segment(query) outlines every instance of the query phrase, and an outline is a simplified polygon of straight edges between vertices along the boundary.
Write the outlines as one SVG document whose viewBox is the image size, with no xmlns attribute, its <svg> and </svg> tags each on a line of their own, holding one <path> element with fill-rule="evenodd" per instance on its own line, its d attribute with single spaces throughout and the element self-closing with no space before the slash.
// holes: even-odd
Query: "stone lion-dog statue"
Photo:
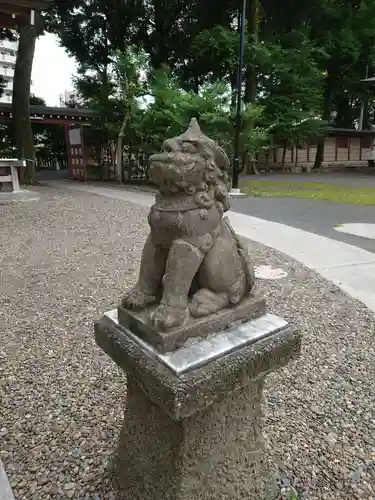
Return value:
<svg viewBox="0 0 375 500">
<path fill-rule="evenodd" d="M 150 156 L 150 177 L 158 187 L 155 203 L 150 210 L 148 218 L 150 230 L 142 255 L 139 277 L 135 286 L 124 295 L 120 307 L 132 310 L 148 310 L 147 321 L 155 330 L 164 331 L 179 327 L 196 318 L 207 317 L 227 308 L 232 309 L 239 305 L 244 298 L 249 297 L 255 282 L 254 271 L 246 248 L 236 235 L 227 217 L 222 216 L 230 208 L 227 171 L 231 164 L 223 149 L 215 142 L 203 134 L 196 119 L 190 121 L 188 130 L 178 137 L 164 141 L 161 153 Z"/>
</svg>

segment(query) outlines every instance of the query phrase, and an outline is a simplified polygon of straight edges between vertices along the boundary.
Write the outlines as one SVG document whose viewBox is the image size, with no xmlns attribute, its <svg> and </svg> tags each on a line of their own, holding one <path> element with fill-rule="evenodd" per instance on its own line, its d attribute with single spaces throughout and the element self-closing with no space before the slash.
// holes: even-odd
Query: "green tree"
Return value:
<svg viewBox="0 0 375 500">
<path fill-rule="evenodd" d="M 122 104 L 115 98 L 116 90 L 113 84 L 113 54 L 117 52 L 125 53 L 135 31 L 139 17 L 139 8 L 137 0 L 118 0 L 111 2 L 104 0 L 90 1 L 72 0 L 68 3 L 55 1 L 54 8 L 45 13 L 45 19 L 48 30 L 58 35 L 61 44 L 76 61 L 78 66 L 78 73 L 75 79 L 75 85 L 81 96 L 84 104 L 97 112 L 97 118 L 93 120 L 90 138 L 95 145 L 96 155 L 99 160 L 102 145 L 113 139 L 116 134 L 116 127 L 111 127 L 122 114 Z"/>
<path fill-rule="evenodd" d="M 239 37 L 239 33 L 231 27 L 218 25 L 210 29 L 204 30 L 197 34 L 193 42 L 191 53 L 192 64 L 196 69 L 200 68 L 200 80 L 207 80 L 215 81 L 218 79 L 224 79 L 229 78 L 232 90 L 232 105 L 234 108 L 235 102 L 235 94 L 237 82 L 237 76 Z"/>
<path fill-rule="evenodd" d="M 342 2 L 338 0 L 319 0 L 309 22 L 311 41 L 318 47 L 316 61 L 324 76 L 321 111 L 322 118 L 327 121 L 334 122 L 338 125 L 350 128 L 354 126 L 359 114 L 360 99 L 365 93 L 359 81 L 366 76 L 366 65 L 372 72 L 374 67 L 375 17 L 375 2 L 368 0 L 354 0 L 350 2 Z M 315 163 L 315 168 L 320 168 L 324 155 L 324 142 L 322 139 L 318 145 Z"/>
<path fill-rule="evenodd" d="M 68 3 L 55 1 L 54 8 L 45 13 L 45 18 L 48 30 L 58 35 L 61 44 L 76 61 L 78 65 L 77 85 L 79 85 L 82 96 L 88 100 L 93 96 L 100 94 L 100 98 L 103 103 L 107 100 L 113 91 L 110 75 L 112 60 L 112 56 L 116 51 L 125 52 L 131 40 L 138 17 L 137 1 L 119 0 L 112 2 L 105 0 L 88 1 L 78 0 L 72 0 Z"/>
<path fill-rule="evenodd" d="M 116 157 L 116 181 L 122 182 L 122 172 L 123 152 L 124 138 L 127 131 L 133 125 L 132 121 L 139 108 L 139 100 L 145 93 L 146 89 L 144 83 L 148 60 L 146 55 L 143 51 L 137 50 L 134 46 L 130 46 L 124 53 L 117 51 L 114 57 L 114 88 L 116 88 L 116 94 L 115 96 L 122 107 L 122 118 L 121 125 L 117 134 Z"/>
<path fill-rule="evenodd" d="M 155 148 L 159 148 L 166 137 L 174 136 L 183 132 L 192 117 L 197 118 L 204 132 L 217 141 L 225 148 L 230 157 L 232 153 L 233 129 L 235 118 L 230 106 L 231 98 L 230 86 L 224 81 L 220 81 L 203 85 L 198 93 L 193 90 L 186 91 L 179 86 L 178 78 L 165 67 L 156 72 L 152 81 L 150 92 L 151 104 L 144 110 L 143 117 L 140 123 L 142 134 L 150 138 Z M 248 124 L 259 119 L 262 113 L 262 109 L 256 106 L 250 105 L 245 107 L 243 114 L 243 127 L 241 133 L 241 148 L 243 153 L 255 154 L 268 140 L 267 131 L 261 126 L 249 130 Z"/>
<path fill-rule="evenodd" d="M 157 142 L 161 140 L 162 130 L 176 130 L 185 122 L 190 112 L 198 113 L 197 105 L 205 107 L 208 101 L 201 102 L 208 85 L 214 88 L 218 80 L 231 90 L 229 107 L 235 104 L 239 42 L 238 25 L 238 11 L 241 3 L 237 0 L 147 0 L 118 0 L 111 5 L 105 0 L 90 2 L 74 0 L 68 6 L 57 3 L 48 25 L 59 34 L 62 44 L 80 65 L 77 85 L 88 104 L 100 110 L 97 126 L 98 140 L 116 139 L 124 119 L 124 96 L 119 99 L 111 56 L 118 51 L 123 54 L 134 44 L 149 56 L 149 73 L 153 103 L 145 110 L 138 106 L 133 109 L 132 126 L 127 125 L 125 134 L 128 140 L 139 141 L 144 131 Z M 243 94 L 246 105 L 243 118 L 243 127 L 251 138 L 260 130 L 262 139 L 266 130 L 270 133 L 271 145 L 301 144 L 311 136 L 321 137 L 327 124 L 334 121 L 339 126 L 350 127 L 357 123 L 361 99 L 366 93 L 359 82 L 366 74 L 366 69 L 371 76 L 374 66 L 375 28 L 375 0 L 315 0 L 305 3 L 294 0 L 247 0 L 245 61 Z M 233 128 L 232 118 L 228 109 L 213 112 L 212 122 L 220 129 L 221 117 Z M 163 90 L 155 88 L 155 79 L 160 79 L 166 65 L 170 67 L 168 84 Z M 322 140 L 317 152 L 316 167 L 322 163 Z M 366 111 L 367 122 L 375 110 L 370 101 Z M 246 154 L 248 158 L 257 147 L 251 146 Z"/>
<path fill-rule="evenodd" d="M 45 99 L 34 94 L 30 94 L 29 103 L 31 105 L 43 106 L 47 106 Z"/>
</svg>

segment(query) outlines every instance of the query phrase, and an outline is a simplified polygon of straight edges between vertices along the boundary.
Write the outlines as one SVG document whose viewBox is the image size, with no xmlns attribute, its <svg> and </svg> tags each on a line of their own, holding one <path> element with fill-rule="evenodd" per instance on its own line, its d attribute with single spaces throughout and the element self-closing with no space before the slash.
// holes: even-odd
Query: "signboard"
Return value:
<svg viewBox="0 0 375 500">
<path fill-rule="evenodd" d="M 87 181 L 87 164 L 85 156 L 85 152 L 82 125 L 72 125 L 66 127 L 66 138 L 68 154 L 68 174 L 71 179 Z"/>
</svg>

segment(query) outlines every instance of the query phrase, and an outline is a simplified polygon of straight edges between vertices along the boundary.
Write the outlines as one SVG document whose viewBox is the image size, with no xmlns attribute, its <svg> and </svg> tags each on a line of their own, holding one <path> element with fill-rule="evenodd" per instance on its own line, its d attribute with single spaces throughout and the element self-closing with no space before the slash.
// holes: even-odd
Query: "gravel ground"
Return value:
<svg viewBox="0 0 375 500">
<path fill-rule="evenodd" d="M 0 345 L 1 455 L 17 500 L 75 499 L 110 500 L 114 498 L 106 472 L 107 460 L 117 441 L 125 398 L 125 378 L 96 346 L 93 339 L 93 322 L 106 310 L 116 306 L 122 289 L 133 283 L 137 274 L 140 254 L 147 231 L 145 208 L 82 192 L 67 192 L 39 187 L 41 201 L 33 203 L 1 207 L 3 231 L 0 242 L 0 318 L 1 322 Z M 251 243 L 255 265 L 268 265 L 288 271 L 288 277 L 276 281 L 262 280 L 257 287 L 267 296 L 270 309 L 295 323 L 304 333 L 303 355 L 287 367 L 268 377 L 264 412 L 268 458 L 290 477 L 299 490 L 301 498 L 312 500 L 373 499 L 375 494 L 375 318 L 364 306 L 348 297 L 331 284 L 277 252 Z"/>
</svg>

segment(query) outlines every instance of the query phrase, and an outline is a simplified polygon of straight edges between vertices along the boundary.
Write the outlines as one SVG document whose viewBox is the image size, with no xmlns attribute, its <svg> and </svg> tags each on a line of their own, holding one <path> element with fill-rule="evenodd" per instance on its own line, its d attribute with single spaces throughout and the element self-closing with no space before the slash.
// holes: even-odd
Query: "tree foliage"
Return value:
<svg viewBox="0 0 375 500">
<path fill-rule="evenodd" d="M 109 138 L 120 133 L 122 118 L 128 99 L 123 96 L 122 103 L 115 91 L 122 85 L 118 74 L 114 79 L 113 54 L 125 54 L 134 45 L 148 57 L 149 92 L 151 103 L 146 111 L 140 108 L 131 112 L 133 126 L 128 125 L 126 133 L 132 141 L 143 136 L 160 144 L 160 133 L 165 135 L 186 125 L 192 113 L 199 117 L 211 134 L 221 135 L 227 149 L 231 149 L 234 122 L 233 115 L 237 75 L 239 37 L 238 30 L 238 1 L 190 0 L 182 2 L 169 0 L 118 0 L 109 10 L 107 1 L 74 0 L 69 9 L 56 7 L 49 20 L 50 26 L 59 34 L 62 45 L 76 58 L 80 72 L 75 84 L 86 100 L 100 112 L 101 136 Z M 304 7 L 294 0 L 287 0 L 291 15 L 275 1 L 248 0 L 247 29 L 244 76 L 246 90 L 241 144 L 243 153 L 252 155 L 267 142 L 300 141 L 308 134 L 320 131 L 325 77 L 321 62 L 325 53 L 313 37 L 312 14 L 324 8 L 323 0 L 317 0 Z"/>
<path fill-rule="evenodd" d="M 61 44 L 78 63 L 76 84 L 86 104 L 99 112 L 92 132 L 98 143 L 118 139 L 123 133 L 123 140 L 136 144 L 143 142 L 148 147 L 158 146 L 165 136 L 180 132 L 192 115 L 198 116 L 206 132 L 219 139 L 231 151 L 234 122 L 233 112 L 236 94 L 239 38 L 238 25 L 240 0 L 75 0 L 60 2 L 56 0 L 53 8 L 43 14 L 47 29 L 57 34 Z M 241 147 L 244 158 L 267 146 L 304 143 L 312 136 L 322 136 L 328 123 L 347 128 L 357 126 L 362 99 L 366 100 L 364 123 L 366 127 L 374 127 L 375 108 L 360 80 L 375 73 L 375 0 L 312 0 L 306 3 L 295 0 L 247 0 L 243 105 Z M 316 167 L 321 164 L 323 142 L 318 148 Z M 139 94 L 147 94 L 147 106 Z M 133 73 L 129 80 L 130 67 Z"/>
</svg>

